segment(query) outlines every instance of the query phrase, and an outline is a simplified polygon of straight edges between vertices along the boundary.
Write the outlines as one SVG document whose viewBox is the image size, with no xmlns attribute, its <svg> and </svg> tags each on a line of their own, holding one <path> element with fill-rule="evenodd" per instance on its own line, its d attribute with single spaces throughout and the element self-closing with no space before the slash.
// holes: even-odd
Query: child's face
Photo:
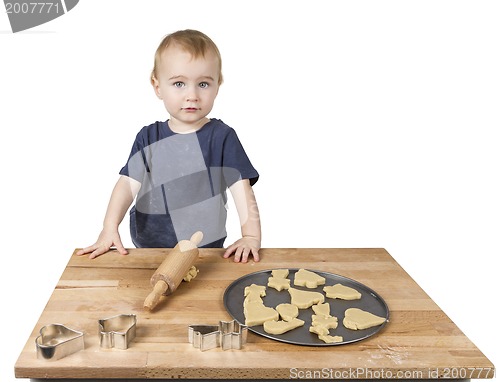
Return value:
<svg viewBox="0 0 500 382">
<path fill-rule="evenodd" d="M 158 70 L 158 78 L 153 79 L 153 86 L 158 97 L 163 100 L 165 107 L 170 115 L 170 125 L 176 129 L 186 131 L 199 128 L 206 122 L 205 118 L 212 109 L 218 90 L 219 69 L 217 56 L 211 52 L 207 52 L 204 57 L 194 58 L 187 52 L 175 46 L 170 46 L 163 52 Z"/>
</svg>

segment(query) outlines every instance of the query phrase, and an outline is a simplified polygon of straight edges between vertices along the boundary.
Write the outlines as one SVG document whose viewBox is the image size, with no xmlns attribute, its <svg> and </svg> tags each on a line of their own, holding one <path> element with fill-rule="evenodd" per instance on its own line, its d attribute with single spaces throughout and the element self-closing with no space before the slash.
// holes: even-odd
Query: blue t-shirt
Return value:
<svg viewBox="0 0 500 382">
<path fill-rule="evenodd" d="M 179 134 L 172 131 L 167 122 L 157 122 L 143 128 L 136 136 L 127 164 L 121 169 L 120 174 L 128 176 L 140 182 L 141 187 L 130 213 L 130 230 L 133 243 L 138 247 L 173 247 L 181 240 L 190 238 L 195 231 L 202 231 L 204 236 L 200 246 L 222 247 L 226 234 L 225 226 L 227 214 L 226 207 L 227 198 L 226 191 L 229 186 L 241 179 L 249 179 L 251 186 L 257 182 L 259 175 L 251 163 L 233 129 L 217 119 L 212 119 L 199 130 L 193 133 Z"/>
</svg>

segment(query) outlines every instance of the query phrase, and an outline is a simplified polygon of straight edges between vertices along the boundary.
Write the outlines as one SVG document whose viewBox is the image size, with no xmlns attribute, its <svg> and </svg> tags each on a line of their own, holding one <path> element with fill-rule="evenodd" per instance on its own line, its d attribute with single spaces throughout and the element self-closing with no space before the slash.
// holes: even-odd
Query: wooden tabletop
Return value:
<svg viewBox="0 0 500 382">
<path fill-rule="evenodd" d="M 167 379 L 171 378 L 326 379 L 423 379 L 446 378 L 460 379 L 493 378 L 495 367 L 384 249 L 269 249 L 261 249 L 261 262 L 243 264 L 222 258 L 223 249 L 201 249 L 197 264 L 199 275 L 189 283 L 182 283 L 172 295 L 164 299 L 154 312 L 143 310 L 143 301 L 151 290 L 150 277 L 171 250 L 167 249 L 130 249 L 128 257 L 112 252 L 92 260 L 85 257 L 72 256 L 15 365 L 16 378 L 118 378 Z M 241 350 L 212 349 L 203 352 L 188 343 L 188 326 L 192 324 L 216 324 L 221 320 L 232 319 L 223 306 L 223 295 L 227 286 L 237 278 L 256 271 L 283 267 L 304 268 L 329 272 L 351 278 L 376 291 L 386 302 L 390 311 L 390 320 L 380 332 L 366 340 L 344 345 L 323 347 L 301 346 L 279 342 L 249 332 L 247 342 Z M 56 361 L 38 360 L 34 341 L 43 325 L 59 323 L 84 333 L 85 349 Z M 127 350 L 100 348 L 97 320 L 118 314 L 137 314 L 137 335 Z"/>
</svg>

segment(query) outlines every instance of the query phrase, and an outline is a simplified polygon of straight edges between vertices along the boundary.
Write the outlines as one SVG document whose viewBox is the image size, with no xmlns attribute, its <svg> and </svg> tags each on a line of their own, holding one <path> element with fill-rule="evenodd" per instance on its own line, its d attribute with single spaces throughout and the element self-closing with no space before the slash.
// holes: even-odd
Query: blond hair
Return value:
<svg viewBox="0 0 500 382">
<path fill-rule="evenodd" d="M 219 65 L 219 75 L 218 84 L 221 85 L 223 81 L 221 55 L 216 45 L 208 36 L 201 32 L 196 30 L 187 29 L 175 32 L 165 36 L 156 50 L 153 69 L 151 73 L 151 82 L 158 78 L 157 74 L 159 65 L 161 60 L 161 54 L 170 46 L 175 44 L 187 52 L 191 54 L 193 58 L 205 57 L 205 54 L 210 51 L 216 55 Z"/>
</svg>

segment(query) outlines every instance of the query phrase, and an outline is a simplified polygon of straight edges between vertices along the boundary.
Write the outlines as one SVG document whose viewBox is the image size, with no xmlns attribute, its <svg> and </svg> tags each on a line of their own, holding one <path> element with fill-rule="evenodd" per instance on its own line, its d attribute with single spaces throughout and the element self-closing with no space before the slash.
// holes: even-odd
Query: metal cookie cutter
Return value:
<svg viewBox="0 0 500 382">
<path fill-rule="evenodd" d="M 220 346 L 220 335 L 219 326 L 215 325 L 190 325 L 188 328 L 188 337 L 189 343 L 193 343 L 193 347 L 198 348 L 203 351 L 215 348 Z"/>
<path fill-rule="evenodd" d="M 219 321 L 219 327 L 221 334 L 221 346 L 223 350 L 234 349 L 240 350 L 246 342 L 248 329 L 246 325 L 240 324 L 238 321 L 234 320 L 232 321 Z"/>
<path fill-rule="evenodd" d="M 135 338 L 136 332 L 136 315 L 132 314 L 125 315 L 124 314 L 98 320 L 99 324 L 100 348 L 116 348 L 126 350 L 130 342 Z"/>
<path fill-rule="evenodd" d="M 240 349 L 246 343 L 247 335 L 247 326 L 241 324 L 235 320 L 231 321 L 220 321 L 218 325 L 190 325 L 188 328 L 188 337 L 189 343 L 193 343 L 193 347 L 198 348 L 203 351 L 215 348 L 221 346 L 223 350 L 236 349 Z"/>
<path fill-rule="evenodd" d="M 69 328 L 61 324 L 52 324 L 44 326 L 40 330 L 40 334 L 35 340 L 37 352 L 37 358 L 47 360 L 57 360 L 74 353 L 80 350 L 84 349 L 83 333 Z"/>
</svg>

